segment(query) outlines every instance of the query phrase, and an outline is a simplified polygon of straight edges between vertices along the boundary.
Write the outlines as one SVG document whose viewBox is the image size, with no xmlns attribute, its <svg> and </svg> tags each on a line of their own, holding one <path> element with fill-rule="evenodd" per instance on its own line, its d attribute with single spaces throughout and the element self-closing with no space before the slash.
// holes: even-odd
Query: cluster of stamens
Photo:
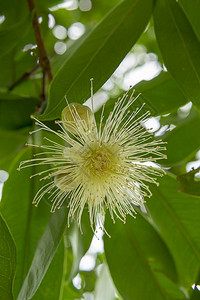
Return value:
<svg viewBox="0 0 200 300">
<path fill-rule="evenodd" d="M 137 108 L 135 112 L 130 112 L 128 109 L 137 98 L 133 99 L 133 94 L 127 101 L 127 93 L 122 98 L 117 101 L 113 110 L 108 117 L 105 123 L 103 123 L 103 107 L 99 126 L 97 126 L 93 112 L 86 106 L 78 104 L 68 104 L 62 115 L 62 121 L 55 121 L 61 130 L 54 131 L 41 122 L 32 117 L 40 127 L 30 134 L 43 130 L 53 133 L 61 139 L 62 144 L 46 138 L 46 145 L 28 145 L 40 148 L 45 151 L 35 154 L 35 158 L 21 163 L 19 169 L 34 165 L 48 165 L 51 167 L 32 176 L 44 176 L 39 180 L 45 180 L 49 181 L 36 193 L 33 203 L 37 206 L 45 194 L 48 194 L 52 202 L 52 212 L 61 207 L 64 201 L 68 199 L 68 207 L 69 209 L 68 220 L 69 225 L 72 218 L 76 220 L 81 227 L 81 217 L 84 207 L 87 205 L 92 228 L 98 223 L 103 227 L 103 216 L 108 208 L 112 219 L 116 216 L 125 222 L 127 213 L 133 216 L 135 212 L 134 205 L 143 205 L 144 201 L 144 197 L 151 197 L 151 192 L 147 183 L 156 183 L 156 176 L 163 176 L 164 172 L 161 168 L 154 168 L 145 164 L 150 161 L 155 162 L 166 157 L 162 152 L 165 148 L 161 140 L 154 140 L 149 132 L 145 129 L 143 125 L 145 121 L 149 116 L 149 112 L 139 115 L 142 108 Z"/>
</svg>

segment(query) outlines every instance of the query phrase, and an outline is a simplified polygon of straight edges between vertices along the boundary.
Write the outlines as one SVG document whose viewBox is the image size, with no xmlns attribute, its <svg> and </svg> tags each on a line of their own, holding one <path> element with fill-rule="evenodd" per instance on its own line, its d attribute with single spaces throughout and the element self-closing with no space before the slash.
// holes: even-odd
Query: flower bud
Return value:
<svg viewBox="0 0 200 300">
<path fill-rule="evenodd" d="M 78 135 L 80 131 L 84 130 L 85 132 L 92 128 L 94 124 L 94 117 L 92 112 L 90 108 L 84 105 L 77 103 L 70 103 L 68 106 L 63 109 L 62 114 L 62 121 L 64 126 L 66 130 L 73 134 Z"/>
</svg>

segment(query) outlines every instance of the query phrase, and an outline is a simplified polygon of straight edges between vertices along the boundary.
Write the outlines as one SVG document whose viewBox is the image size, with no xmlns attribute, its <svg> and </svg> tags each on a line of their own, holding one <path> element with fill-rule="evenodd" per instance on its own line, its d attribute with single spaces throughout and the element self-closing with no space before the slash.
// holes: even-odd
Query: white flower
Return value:
<svg viewBox="0 0 200 300">
<path fill-rule="evenodd" d="M 152 135 L 142 126 L 149 115 L 149 111 L 139 116 L 138 115 L 143 106 L 134 112 L 130 113 L 128 109 L 137 98 L 133 99 L 133 93 L 128 100 L 127 92 L 122 98 L 117 101 L 112 111 L 104 124 L 103 120 L 104 108 L 102 112 L 99 126 L 97 126 L 94 114 L 88 107 L 80 104 L 69 104 L 64 110 L 62 114 L 62 121 L 55 121 L 61 127 L 62 131 L 55 131 L 49 128 L 44 124 L 33 117 L 40 128 L 46 131 L 52 132 L 65 142 L 59 144 L 46 138 L 48 144 L 39 146 L 33 145 L 46 150 L 40 153 L 41 157 L 21 162 L 19 169 L 33 165 L 51 165 L 46 176 L 41 179 L 49 180 L 38 192 L 32 202 L 37 206 L 44 194 L 49 193 L 52 203 L 52 207 L 51 211 L 54 212 L 56 208 L 60 208 L 65 200 L 69 201 L 68 226 L 73 218 L 75 219 L 81 227 L 81 217 L 84 207 L 88 207 L 89 215 L 92 228 L 94 229 L 97 223 L 103 227 L 103 217 L 108 208 L 112 219 L 116 216 L 125 222 L 127 213 L 134 217 L 134 205 L 143 205 L 144 201 L 144 197 L 151 197 L 151 192 L 147 183 L 156 183 L 156 177 L 164 175 L 164 171 L 160 168 L 155 168 L 147 166 L 145 162 L 153 162 L 167 157 L 161 152 L 165 149 L 161 140 L 154 140 Z M 45 172 L 43 172 L 34 175 L 41 175 Z"/>
</svg>

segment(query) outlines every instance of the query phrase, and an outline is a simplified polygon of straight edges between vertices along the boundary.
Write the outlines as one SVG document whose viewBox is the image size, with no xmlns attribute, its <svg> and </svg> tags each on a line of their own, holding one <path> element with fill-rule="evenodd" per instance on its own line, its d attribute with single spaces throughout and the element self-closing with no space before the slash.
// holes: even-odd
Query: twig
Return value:
<svg viewBox="0 0 200 300">
<path fill-rule="evenodd" d="M 39 69 L 40 65 L 36 65 L 33 69 L 28 72 L 26 72 L 17 80 L 8 88 L 9 91 L 13 90 L 16 86 L 20 85 L 21 83 L 30 77 L 33 73 Z"/>
<path fill-rule="evenodd" d="M 41 33 L 40 28 L 38 21 L 38 17 L 36 9 L 35 0 L 27 0 L 30 12 L 34 11 L 33 18 L 32 22 L 36 40 L 38 48 L 39 56 L 39 62 L 44 72 L 48 75 L 49 80 L 50 82 L 53 78 L 50 62 L 48 57 L 46 49 L 44 43 L 43 38 Z"/>
</svg>

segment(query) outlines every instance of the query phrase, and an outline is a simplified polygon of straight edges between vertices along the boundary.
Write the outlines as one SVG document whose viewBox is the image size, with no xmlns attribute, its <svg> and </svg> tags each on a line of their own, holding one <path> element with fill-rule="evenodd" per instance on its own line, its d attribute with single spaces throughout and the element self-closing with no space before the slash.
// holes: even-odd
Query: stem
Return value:
<svg viewBox="0 0 200 300">
<path fill-rule="evenodd" d="M 15 87 L 19 85 L 24 81 L 30 77 L 40 66 L 38 65 L 36 65 L 33 69 L 28 72 L 26 72 L 17 80 L 8 88 L 9 91 L 13 90 Z"/>
<path fill-rule="evenodd" d="M 36 9 L 35 0 L 27 0 L 30 12 L 34 11 L 33 18 L 32 22 L 36 40 L 38 48 L 39 54 L 39 62 L 44 72 L 48 75 L 49 80 L 50 82 L 53 78 L 50 62 L 48 57 L 46 49 L 44 43 L 40 28 L 38 21 L 38 17 Z"/>
</svg>

